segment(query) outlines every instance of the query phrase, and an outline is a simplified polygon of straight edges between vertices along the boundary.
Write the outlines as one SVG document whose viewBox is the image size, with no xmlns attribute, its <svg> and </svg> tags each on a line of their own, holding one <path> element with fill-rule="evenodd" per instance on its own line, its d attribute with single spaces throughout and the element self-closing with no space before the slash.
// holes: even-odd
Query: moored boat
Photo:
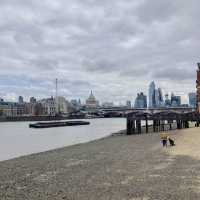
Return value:
<svg viewBox="0 0 200 200">
<path fill-rule="evenodd" d="M 29 128 L 47 128 L 56 127 L 71 126 L 87 125 L 91 124 L 89 123 L 91 122 L 83 121 L 63 121 L 57 122 L 59 121 L 55 121 L 51 122 L 40 122 L 32 124 L 29 124 Z"/>
</svg>

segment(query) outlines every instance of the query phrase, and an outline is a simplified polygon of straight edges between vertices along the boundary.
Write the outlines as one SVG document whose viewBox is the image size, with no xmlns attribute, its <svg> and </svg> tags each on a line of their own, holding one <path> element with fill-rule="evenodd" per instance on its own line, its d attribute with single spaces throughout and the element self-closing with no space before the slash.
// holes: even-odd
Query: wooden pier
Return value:
<svg viewBox="0 0 200 200">
<path fill-rule="evenodd" d="M 196 122 L 196 126 L 199 126 L 200 122 L 200 115 L 196 112 L 191 112 L 185 111 L 187 112 L 181 111 L 175 111 L 165 110 L 167 111 L 153 112 L 149 111 L 141 112 L 132 112 L 127 114 L 127 135 L 137 134 L 141 134 L 145 128 L 145 133 L 148 133 L 150 128 L 149 123 L 151 120 L 152 124 L 152 128 L 153 132 L 165 131 L 165 126 L 168 125 L 170 131 L 171 129 L 172 131 L 172 127 L 175 123 L 177 129 L 188 128 L 189 128 L 189 122 Z M 146 126 L 142 126 L 142 121 L 144 121 Z"/>
</svg>

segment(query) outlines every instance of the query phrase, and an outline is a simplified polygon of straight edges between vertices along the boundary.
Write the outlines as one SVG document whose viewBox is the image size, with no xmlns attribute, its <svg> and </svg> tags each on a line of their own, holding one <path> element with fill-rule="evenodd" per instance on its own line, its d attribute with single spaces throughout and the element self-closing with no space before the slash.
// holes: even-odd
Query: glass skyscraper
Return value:
<svg viewBox="0 0 200 200">
<path fill-rule="evenodd" d="M 155 94 L 155 85 L 154 81 L 152 81 L 149 86 L 149 97 L 148 106 L 149 108 L 153 108 L 156 107 Z"/>
</svg>

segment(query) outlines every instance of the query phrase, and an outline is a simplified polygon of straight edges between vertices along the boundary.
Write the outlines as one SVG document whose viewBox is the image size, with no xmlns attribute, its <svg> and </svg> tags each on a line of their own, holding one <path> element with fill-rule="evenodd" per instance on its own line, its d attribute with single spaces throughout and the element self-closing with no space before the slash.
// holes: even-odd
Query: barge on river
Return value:
<svg viewBox="0 0 200 200">
<path fill-rule="evenodd" d="M 29 124 L 29 128 L 49 128 L 56 127 L 71 126 L 87 125 L 91 124 L 89 123 L 91 122 L 83 121 L 63 121 L 59 122 L 56 121 L 52 122 L 40 122 L 32 124 Z"/>
</svg>

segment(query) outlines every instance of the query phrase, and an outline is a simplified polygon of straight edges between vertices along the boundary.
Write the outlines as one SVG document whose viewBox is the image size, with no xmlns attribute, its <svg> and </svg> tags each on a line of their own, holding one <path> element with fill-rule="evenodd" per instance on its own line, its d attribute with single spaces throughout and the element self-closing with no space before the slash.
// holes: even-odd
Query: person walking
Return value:
<svg viewBox="0 0 200 200">
<path fill-rule="evenodd" d="M 168 137 L 166 133 L 161 133 L 160 136 L 162 143 L 163 147 L 167 147 L 167 143 Z"/>
</svg>

